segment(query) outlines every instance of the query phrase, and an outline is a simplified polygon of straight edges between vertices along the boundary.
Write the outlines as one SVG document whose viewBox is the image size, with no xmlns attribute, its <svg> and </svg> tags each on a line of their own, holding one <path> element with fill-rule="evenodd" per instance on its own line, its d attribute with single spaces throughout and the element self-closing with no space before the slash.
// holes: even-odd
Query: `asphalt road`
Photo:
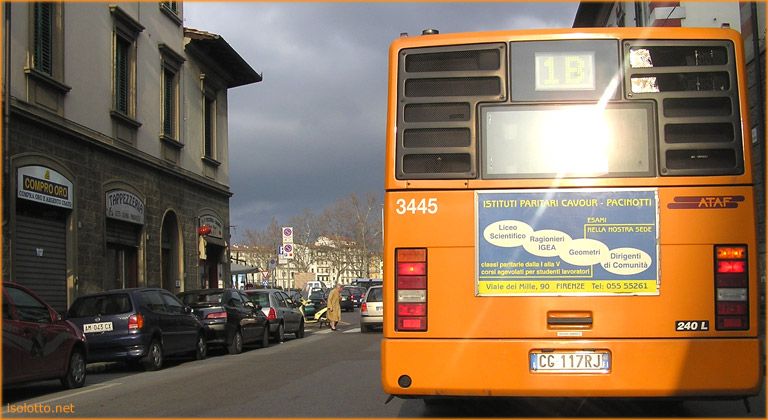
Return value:
<svg viewBox="0 0 768 420">
<path fill-rule="evenodd" d="M 177 358 L 168 359 L 166 367 L 156 372 L 145 372 L 121 366 L 90 365 L 86 386 L 80 389 L 63 391 L 56 380 L 3 390 L 2 417 L 195 417 L 200 418 L 229 417 L 376 417 L 381 418 L 404 417 L 748 417 L 765 418 L 765 390 L 760 396 L 749 398 L 752 411 L 748 413 L 742 400 L 689 401 L 678 404 L 620 399 L 537 399 L 531 398 L 453 399 L 426 404 L 421 400 L 392 399 L 389 404 L 380 384 L 380 332 L 362 334 L 358 326 L 359 312 L 343 314 L 341 331 L 335 332 L 313 325 L 308 328 L 306 338 L 296 339 L 291 336 L 283 343 L 273 343 L 266 349 L 247 347 L 241 355 L 228 355 L 225 350 L 211 350 L 207 359 L 200 361 Z M 20 409 L 28 411 L 23 413 L 8 411 Z"/>
</svg>

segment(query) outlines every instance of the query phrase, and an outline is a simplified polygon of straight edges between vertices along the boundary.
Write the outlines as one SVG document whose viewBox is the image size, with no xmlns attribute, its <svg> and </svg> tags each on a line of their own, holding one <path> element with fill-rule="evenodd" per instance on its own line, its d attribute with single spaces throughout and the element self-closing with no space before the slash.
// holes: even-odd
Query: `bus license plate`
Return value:
<svg viewBox="0 0 768 420">
<path fill-rule="evenodd" d="M 100 323 L 83 324 L 83 333 L 92 333 L 109 331 L 113 331 L 113 322 L 104 322 Z"/>
<path fill-rule="evenodd" d="M 610 356 L 608 352 L 600 351 L 551 352 L 539 352 L 535 351 L 530 353 L 530 371 L 541 372 L 608 372 L 610 369 Z"/>
</svg>

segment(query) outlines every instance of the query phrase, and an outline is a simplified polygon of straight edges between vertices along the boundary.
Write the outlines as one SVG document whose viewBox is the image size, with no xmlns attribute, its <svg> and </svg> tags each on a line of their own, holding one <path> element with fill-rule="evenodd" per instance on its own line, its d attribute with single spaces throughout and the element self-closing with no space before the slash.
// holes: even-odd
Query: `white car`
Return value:
<svg viewBox="0 0 768 420">
<path fill-rule="evenodd" d="M 368 291 L 361 305 L 361 312 L 360 322 L 361 330 L 363 333 L 371 331 L 373 327 L 383 327 L 383 286 L 373 286 Z"/>
<path fill-rule="evenodd" d="M 325 291 L 326 290 L 326 286 L 323 282 L 319 281 L 309 281 L 304 287 L 302 291 L 302 296 L 306 299 L 308 299 L 310 294 L 316 289 L 321 289 L 319 290 Z"/>
</svg>

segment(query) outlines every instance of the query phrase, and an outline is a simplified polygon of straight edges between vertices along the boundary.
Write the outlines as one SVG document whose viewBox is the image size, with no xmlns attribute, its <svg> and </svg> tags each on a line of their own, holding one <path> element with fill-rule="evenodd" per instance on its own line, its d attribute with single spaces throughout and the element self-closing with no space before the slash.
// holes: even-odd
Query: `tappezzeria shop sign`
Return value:
<svg viewBox="0 0 768 420">
<path fill-rule="evenodd" d="M 17 196 L 20 198 L 50 205 L 71 209 L 73 208 L 73 203 L 72 196 L 73 186 L 72 182 L 59 173 L 49 168 L 41 166 L 26 166 L 18 169 L 17 176 Z"/>
<path fill-rule="evenodd" d="M 144 224 L 144 204 L 140 198 L 130 192 L 122 190 L 113 190 L 106 193 L 106 215 L 108 218 L 126 221 L 138 224 Z"/>
</svg>

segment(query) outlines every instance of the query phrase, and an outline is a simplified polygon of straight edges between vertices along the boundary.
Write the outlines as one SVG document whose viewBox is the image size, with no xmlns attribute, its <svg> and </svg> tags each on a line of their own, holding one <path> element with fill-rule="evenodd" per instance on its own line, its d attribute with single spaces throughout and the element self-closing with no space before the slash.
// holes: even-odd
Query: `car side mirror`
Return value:
<svg viewBox="0 0 768 420">
<path fill-rule="evenodd" d="M 188 306 L 185 306 L 184 309 L 184 313 L 187 314 L 191 314 L 192 312 L 192 308 Z"/>
</svg>

